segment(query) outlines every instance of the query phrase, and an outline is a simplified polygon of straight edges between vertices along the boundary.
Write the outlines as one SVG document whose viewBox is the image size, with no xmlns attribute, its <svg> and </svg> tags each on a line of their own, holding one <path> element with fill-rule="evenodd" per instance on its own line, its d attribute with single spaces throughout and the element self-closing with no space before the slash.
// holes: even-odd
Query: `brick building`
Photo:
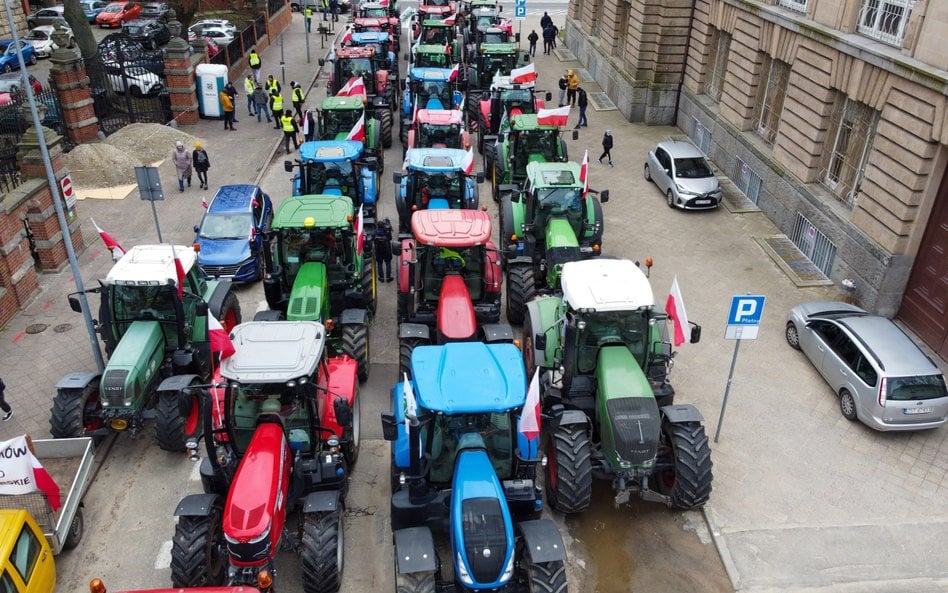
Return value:
<svg viewBox="0 0 948 593">
<path fill-rule="evenodd" d="M 566 25 L 567 45 L 629 120 L 679 126 L 831 280 L 855 279 L 858 301 L 869 309 L 900 318 L 945 357 L 948 352 L 948 130 L 948 2 L 932 0 L 571 0 Z"/>
</svg>

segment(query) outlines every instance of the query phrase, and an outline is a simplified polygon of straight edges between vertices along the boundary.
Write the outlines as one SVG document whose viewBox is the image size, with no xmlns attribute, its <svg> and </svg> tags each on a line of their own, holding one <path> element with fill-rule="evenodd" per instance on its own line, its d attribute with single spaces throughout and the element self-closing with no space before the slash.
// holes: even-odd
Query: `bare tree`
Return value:
<svg viewBox="0 0 948 593">
<path fill-rule="evenodd" d="M 64 17 L 73 31 L 76 42 L 84 59 L 89 59 L 93 57 L 97 54 L 97 43 L 93 35 L 92 29 L 84 12 L 80 4 L 79 0 L 63 0 L 64 12 Z"/>
</svg>

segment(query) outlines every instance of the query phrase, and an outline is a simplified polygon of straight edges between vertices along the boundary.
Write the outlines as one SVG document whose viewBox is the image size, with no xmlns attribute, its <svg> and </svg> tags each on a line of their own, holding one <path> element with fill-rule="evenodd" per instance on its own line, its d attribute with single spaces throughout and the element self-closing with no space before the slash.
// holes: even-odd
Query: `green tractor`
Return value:
<svg viewBox="0 0 948 593">
<path fill-rule="evenodd" d="M 360 96 L 331 96 L 324 99 L 318 111 L 317 128 L 315 138 L 319 140 L 350 140 L 360 120 L 364 122 L 364 138 L 362 142 L 365 148 L 365 156 L 375 157 L 378 161 L 380 173 L 384 168 L 384 149 L 392 146 L 392 129 L 393 121 L 391 111 L 384 109 L 368 113 L 365 108 L 365 104 Z"/>
<path fill-rule="evenodd" d="M 419 41 L 413 45 L 409 53 L 405 56 L 411 67 L 426 67 L 449 68 L 462 61 L 462 41 L 457 34 L 457 28 L 452 22 L 439 19 L 426 19 L 420 22 L 420 28 Z"/>
<path fill-rule="evenodd" d="M 109 361 L 103 373 L 73 372 L 59 380 L 51 411 L 50 430 L 53 438 L 104 437 L 113 432 L 128 431 L 133 435 L 139 432 L 147 418 L 154 417 L 158 446 L 167 451 L 184 451 L 186 441 L 195 438 L 201 428 L 201 398 L 185 396 L 181 389 L 194 384 L 207 383 L 211 376 L 213 363 L 209 337 L 209 316 L 213 315 L 227 331 L 241 322 L 240 305 L 229 280 L 206 280 L 196 264 L 196 254 L 192 249 L 165 245 L 137 245 L 123 255 L 97 287 L 85 292 L 99 294 L 101 298 L 96 330 L 102 338 Z M 75 292 L 69 296 L 70 307 L 77 313 L 83 310 Z"/>
<path fill-rule="evenodd" d="M 518 114 L 509 118 L 509 126 L 495 139 L 493 144 L 487 144 L 484 149 L 485 167 L 485 175 L 491 176 L 493 200 L 499 202 L 502 196 L 518 190 L 525 184 L 527 175 L 527 164 L 534 162 L 568 162 L 568 149 L 559 127 L 552 125 L 542 125 L 538 123 L 536 114 Z M 572 130 L 573 141 L 578 139 L 578 131 Z"/>
<path fill-rule="evenodd" d="M 495 76 L 509 76 L 512 70 L 529 62 L 529 53 L 525 50 L 519 50 L 515 43 L 482 43 L 479 48 L 477 53 L 470 62 L 467 72 L 467 85 L 466 108 L 468 120 L 472 122 L 478 121 L 480 110 L 480 102 L 482 95 L 489 92 Z"/>
<path fill-rule="evenodd" d="M 581 166 L 574 162 L 529 162 L 526 167 L 526 181 L 521 189 L 511 185 L 500 188 L 503 195 L 500 212 L 501 248 L 506 254 L 507 294 L 506 300 L 508 321 L 516 326 L 523 323 L 527 303 L 542 289 L 555 290 L 559 284 L 560 271 L 564 263 L 600 255 L 603 230 L 603 216 L 601 204 L 609 200 L 609 191 L 596 192 L 589 190 L 587 196 L 581 176 Z"/>
<path fill-rule="evenodd" d="M 673 358 L 672 345 L 666 340 L 668 316 L 655 301 L 648 279 L 637 265 L 627 260 L 602 259 L 566 263 L 562 270 L 562 295 L 539 298 L 529 303 L 522 346 L 528 377 L 539 367 L 543 433 L 547 456 L 546 479 L 547 499 L 555 509 L 565 513 L 581 512 L 590 506 L 593 477 L 612 480 L 616 505 L 628 502 L 632 494 L 680 511 L 700 507 L 708 500 L 712 487 L 712 460 L 701 414 L 693 405 L 674 404 L 674 391 L 667 379 Z M 699 342 L 701 327 L 696 325 L 691 330 L 691 343 Z"/>
<path fill-rule="evenodd" d="M 370 243 L 360 234 L 351 199 L 346 196 L 332 195 L 305 195 L 283 201 L 276 211 L 270 233 L 266 236 L 267 274 L 264 279 L 264 292 L 270 311 L 257 314 L 256 320 L 319 321 L 329 330 L 329 343 L 333 350 L 351 357 L 357 362 L 359 379 L 364 382 L 369 376 L 369 322 L 376 309 L 376 278 L 373 258 L 361 249 Z"/>
</svg>

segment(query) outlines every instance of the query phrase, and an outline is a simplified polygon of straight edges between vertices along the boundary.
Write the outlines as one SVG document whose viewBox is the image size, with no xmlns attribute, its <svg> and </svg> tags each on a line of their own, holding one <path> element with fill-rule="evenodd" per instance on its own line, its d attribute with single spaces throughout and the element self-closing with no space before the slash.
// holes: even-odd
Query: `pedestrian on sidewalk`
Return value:
<svg viewBox="0 0 948 593">
<path fill-rule="evenodd" d="M 245 86 L 245 92 L 247 99 L 248 116 L 255 116 L 255 103 L 253 97 L 254 91 L 257 85 L 252 74 L 248 74 L 244 82 Z"/>
<path fill-rule="evenodd" d="M 233 119 L 233 123 L 238 123 L 238 120 L 236 118 L 236 111 L 235 113 L 237 103 L 236 99 L 238 94 L 236 89 L 232 82 L 228 82 L 225 86 L 225 92 L 230 96 L 231 102 L 234 107 Z"/>
<path fill-rule="evenodd" d="M 387 218 L 378 224 L 373 232 L 373 243 L 376 266 L 376 270 L 379 282 L 390 282 L 393 280 L 392 271 L 392 261 L 393 257 L 392 246 L 393 235 L 391 221 Z"/>
<path fill-rule="evenodd" d="M 568 70 L 558 81 L 559 94 L 558 107 L 563 107 L 565 103 L 565 99 L 568 86 L 568 74 L 570 71 Z"/>
<path fill-rule="evenodd" d="M 172 153 L 172 160 L 175 167 L 179 186 L 179 192 L 184 192 L 185 180 L 189 188 L 191 187 L 192 169 L 192 157 L 191 153 L 187 151 L 182 141 L 177 141 L 174 149 Z"/>
<path fill-rule="evenodd" d="M 299 128 L 291 110 L 287 109 L 281 117 L 280 122 L 284 135 L 284 142 L 286 154 L 290 153 L 289 145 L 291 140 L 294 146 L 294 150 L 298 150 L 299 144 L 297 136 Z"/>
<path fill-rule="evenodd" d="M 610 129 L 606 129 L 602 140 L 603 152 L 598 160 L 602 165 L 602 159 L 608 157 L 608 167 L 614 167 L 611 156 L 611 150 L 613 147 L 613 138 Z"/>
<path fill-rule="evenodd" d="M 221 91 L 219 96 L 223 111 L 225 131 L 226 129 L 234 130 L 234 103 L 226 88 Z"/>
<path fill-rule="evenodd" d="M 553 30 L 552 39 L 552 47 L 554 50 L 557 46 L 557 42 L 559 31 L 559 29 L 555 24 L 551 24 L 552 30 Z"/>
<path fill-rule="evenodd" d="M 280 118 L 282 117 L 284 100 L 280 90 L 271 91 L 270 102 L 270 106 L 275 122 L 274 129 L 280 129 Z"/>
<path fill-rule="evenodd" d="M 539 37 L 537 33 L 534 28 L 531 32 L 528 37 L 529 45 L 529 53 L 531 57 L 535 57 L 536 48 Z"/>
<path fill-rule="evenodd" d="M 543 30 L 544 48 L 544 54 L 549 55 L 552 50 L 553 46 L 553 41 L 554 31 L 552 25 L 548 25 L 541 30 Z"/>
<path fill-rule="evenodd" d="M 303 116 L 302 108 L 305 98 L 305 96 L 301 88 L 300 84 L 292 80 L 290 84 L 292 89 L 291 94 L 291 100 L 298 119 L 302 122 Z"/>
<path fill-rule="evenodd" d="M 262 61 L 254 46 L 250 51 L 248 55 L 248 64 L 251 70 L 255 82 L 260 82 Z"/>
<path fill-rule="evenodd" d="M 206 151 L 203 147 L 201 141 L 195 142 L 195 147 L 192 153 L 192 161 L 194 169 L 197 173 L 199 181 L 200 188 L 206 190 L 208 187 L 207 172 L 210 166 L 209 159 Z"/>
<path fill-rule="evenodd" d="M 339 7 L 338 0 L 329 0 L 330 7 L 330 11 L 332 18 L 332 22 L 338 22 Z"/>
<path fill-rule="evenodd" d="M 328 20 L 329 2 L 329 0 L 321 0 L 321 5 L 323 17 L 323 20 L 326 21 Z"/>
<path fill-rule="evenodd" d="M 265 88 L 267 93 L 272 95 L 275 91 L 277 92 L 281 91 L 281 86 L 279 82 L 275 79 L 273 75 L 269 75 L 267 80 L 265 84 Z M 274 114 L 275 118 L 278 114 Z"/>
<path fill-rule="evenodd" d="M 579 119 L 574 129 L 578 129 L 581 127 L 587 127 L 586 111 L 588 104 L 588 99 L 586 91 L 580 86 L 577 91 L 577 104 L 579 108 Z"/>
<path fill-rule="evenodd" d="M 576 105 L 577 91 L 580 85 L 580 79 L 573 69 L 567 70 L 567 101 L 572 108 Z"/>
<path fill-rule="evenodd" d="M 307 33 L 311 33 L 311 22 L 312 24 L 313 11 L 311 6 L 307 5 L 304 10 L 304 16 L 306 31 Z"/>
<path fill-rule="evenodd" d="M 4 393 L 5 389 L 5 385 L 1 377 L 0 380 L 0 408 L 3 412 L 2 421 L 8 421 L 12 418 L 13 414 L 12 408 L 5 400 Z"/>
<path fill-rule="evenodd" d="M 253 97 L 256 108 L 256 116 L 259 124 L 261 120 L 261 113 L 266 116 L 267 123 L 271 123 L 271 119 L 269 107 L 270 98 L 263 88 L 261 84 L 257 83 L 253 93 Z"/>
<path fill-rule="evenodd" d="M 545 29 L 549 26 L 553 26 L 553 21 L 546 10 L 540 20 L 540 25 L 541 29 Z"/>
</svg>

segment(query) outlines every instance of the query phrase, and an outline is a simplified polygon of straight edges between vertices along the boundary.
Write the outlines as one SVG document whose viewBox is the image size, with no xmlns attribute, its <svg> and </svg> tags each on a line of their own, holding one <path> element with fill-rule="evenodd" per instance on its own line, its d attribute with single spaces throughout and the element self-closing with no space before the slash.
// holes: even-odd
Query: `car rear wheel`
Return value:
<svg viewBox="0 0 948 593">
<path fill-rule="evenodd" d="M 785 332 L 785 337 L 788 344 L 793 348 L 800 351 L 800 345 L 799 334 L 798 330 L 796 326 L 793 322 L 787 322 Z"/>
<path fill-rule="evenodd" d="M 647 162 L 644 166 L 644 177 L 646 181 L 651 182 L 652 180 L 650 173 L 650 169 L 648 164 Z"/>
<path fill-rule="evenodd" d="M 5 64 L 3 67 L 3 71 L 4 73 L 8 73 L 12 71 L 12 66 L 9 64 Z"/>
<path fill-rule="evenodd" d="M 848 390 L 844 389 L 840 392 L 840 400 L 839 404 L 842 415 L 848 420 L 853 421 L 857 420 L 856 404 L 853 396 Z"/>
<path fill-rule="evenodd" d="M 30 65 L 36 65 L 37 61 L 37 57 L 35 53 L 33 53 L 30 57 L 28 61 L 29 66 Z"/>
</svg>

